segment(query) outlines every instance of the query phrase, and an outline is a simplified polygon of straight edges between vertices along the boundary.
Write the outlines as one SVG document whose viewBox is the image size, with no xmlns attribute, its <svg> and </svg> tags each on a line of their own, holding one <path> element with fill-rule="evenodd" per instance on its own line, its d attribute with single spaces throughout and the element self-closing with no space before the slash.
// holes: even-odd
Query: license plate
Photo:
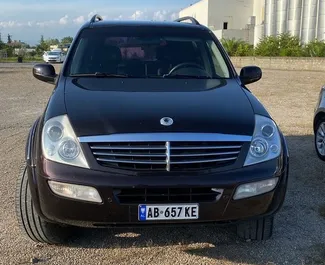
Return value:
<svg viewBox="0 0 325 265">
<path fill-rule="evenodd" d="M 187 204 L 185 205 L 139 205 L 138 214 L 139 221 L 160 220 L 184 220 L 199 219 L 199 208 L 198 204 Z"/>
</svg>

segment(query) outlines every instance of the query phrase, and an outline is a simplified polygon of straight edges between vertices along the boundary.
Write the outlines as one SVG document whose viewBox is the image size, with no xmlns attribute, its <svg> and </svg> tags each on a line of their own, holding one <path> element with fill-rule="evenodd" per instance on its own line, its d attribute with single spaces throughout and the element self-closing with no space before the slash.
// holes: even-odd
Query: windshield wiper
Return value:
<svg viewBox="0 0 325 265">
<path fill-rule="evenodd" d="M 100 77 L 117 78 L 126 78 L 131 76 L 124 74 L 115 74 L 99 72 L 95 72 L 97 73 L 78 74 L 69 75 L 72 77 Z"/>
<path fill-rule="evenodd" d="M 164 75 L 163 78 L 167 78 L 180 79 L 210 79 L 212 78 L 208 76 L 198 75 L 200 76 L 190 75 L 176 74 L 178 75 Z"/>
</svg>

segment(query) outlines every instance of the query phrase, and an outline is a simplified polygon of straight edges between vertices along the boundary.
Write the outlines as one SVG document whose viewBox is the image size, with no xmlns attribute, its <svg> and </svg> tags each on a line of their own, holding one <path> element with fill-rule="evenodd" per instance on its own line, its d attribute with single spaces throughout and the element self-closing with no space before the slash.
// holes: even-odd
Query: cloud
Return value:
<svg viewBox="0 0 325 265">
<path fill-rule="evenodd" d="M 135 20 L 146 20 L 163 21 L 167 21 L 174 20 L 178 17 L 178 13 L 172 12 L 174 11 L 164 10 L 153 11 L 141 10 L 136 10 L 130 17 L 130 19 Z"/>
<path fill-rule="evenodd" d="M 84 16 L 80 15 L 82 16 L 80 16 L 74 19 L 73 20 L 74 23 L 79 25 L 85 23 L 85 21 L 86 21 Z"/>
<path fill-rule="evenodd" d="M 138 10 L 136 11 L 129 17 L 133 20 L 142 20 L 146 19 L 147 15 L 147 12 L 145 11 Z"/>
<path fill-rule="evenodd" d="M 21 23 L 20 23 L 16 21 L 0 21 L 0 28 L 10 28 L 21 27 L 25 24 Z"/>
<path fill-rule="evenodd" d="M 65 15 L 65 16 L 59 19 L 59 24 L 62 25 L 66 25 L 68 22 L 68 15 Z"/>
<path fill-rule="evenodd" d="M 58 22 L 54 20 L 48 20 L 50 21 L 46 21 L 36 22 L 35 25 L 42 28 L 52 26 L 58 24 Z"/>
</svg>

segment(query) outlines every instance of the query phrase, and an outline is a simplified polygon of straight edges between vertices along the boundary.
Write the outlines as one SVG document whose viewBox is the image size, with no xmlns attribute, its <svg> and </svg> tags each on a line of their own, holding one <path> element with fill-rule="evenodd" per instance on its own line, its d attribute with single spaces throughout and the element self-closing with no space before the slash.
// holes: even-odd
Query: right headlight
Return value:
<svg viewBox="0 0 325 265">
<path fill-rule="evenodd" d="M 89 168 L 88 164 L 84 155 L 81 148 L 80 144 L 66 114 L 49 119 L 45 124 L 43 128 L 42 135 L 42 151 L 45 158 L 56 162 L 85 168 Z"/>
<path fill-rule="evenodd" d="M 279 132 L 275 122 L 271 119 L 264 116 L 259 115 L 255 115 L 255 127 L 253 136 L 249 150 L 244 165 L 245 166 L 251 165 L 267 161 L 273 159 L 277 157 L 281 154 L 281 141 Z"/>
</svg>

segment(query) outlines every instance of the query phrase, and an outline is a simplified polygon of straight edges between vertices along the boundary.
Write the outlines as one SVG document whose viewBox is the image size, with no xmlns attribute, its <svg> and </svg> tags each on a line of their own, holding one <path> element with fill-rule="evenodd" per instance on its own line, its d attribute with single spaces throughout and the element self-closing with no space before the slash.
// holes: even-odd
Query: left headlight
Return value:
<svg viewBox="0 0 325 265">
<path fill-rule="evenodd" d="M 68 119 L 67 115 L 62 115 L 49 119 L 45 124 L 43 128 L 42 135 L 42 152 L 46 159 L 51 160 L 57 162 L 84 168 L 89 168 L 89 166 L 82 151 L 80 144 Z"/>
<path fill-rule="evenodd" d="M 249 151 L 247 155 L 246 160 L 244 166 L 252 165 L 276 158 L 281 154 L 281 141 L 279 132 L 277 127 L 275 123 L 272 119 L 265 117 L 266 116 L 255 115 L 255 127 L 254 132 Z"/>
</svg>

